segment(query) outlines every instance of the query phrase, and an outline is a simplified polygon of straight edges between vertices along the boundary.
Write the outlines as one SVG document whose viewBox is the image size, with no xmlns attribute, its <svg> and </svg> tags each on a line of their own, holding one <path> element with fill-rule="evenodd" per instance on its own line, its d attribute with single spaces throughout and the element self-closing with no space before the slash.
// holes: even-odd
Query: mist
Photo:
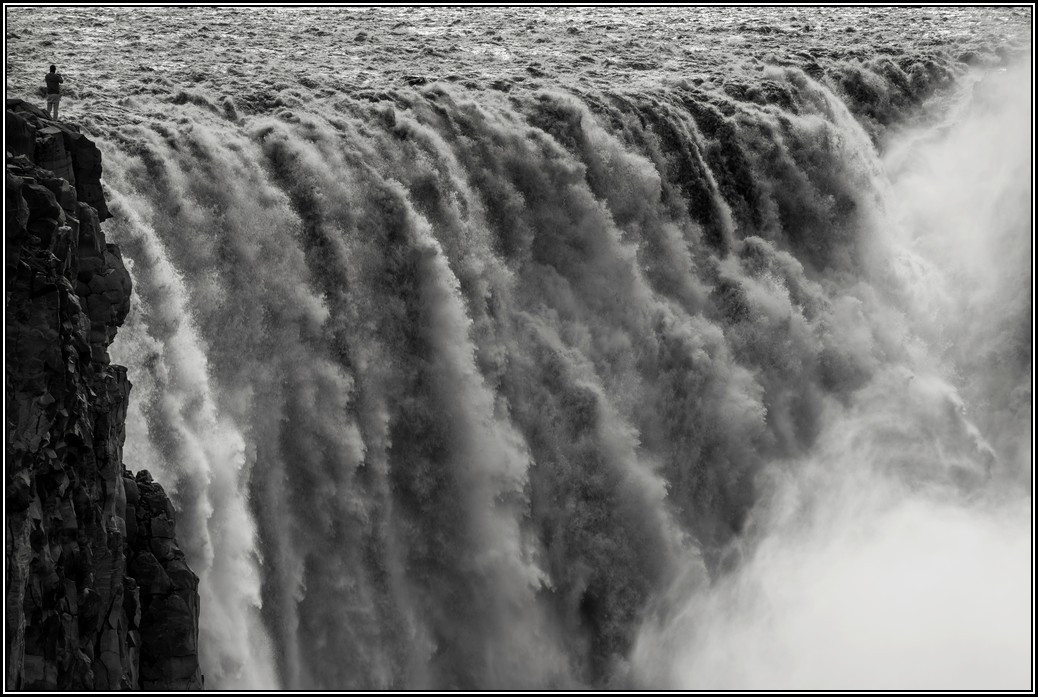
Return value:
<svg viewBox="0 0 1038 697">
<path fill-rule="evenodd" d="M 874 288 L 861 308 L 869 318 L 879 318 L 899 350 L 887 351 L 867 384 L 844 400 L 827 402 L 820 435 L 809 457 L 775 462 L 765 470 L 768 494 L 754 510 L 752 530 L 739 544 L 742 562 L 735 571 L 714 578 L 708 590 L 688 595 L 677 588 L 650 613 L 631 656 L 637 683 L 675 689 L 1028 689 L 1032 684 L 1033 552 L 1031 446 L 1032 305 L 1031 120 L 1032 78 L 1029 62 L 991 73 L 970 75 L 941 125 L 900 129 L 883 144 L 883 209 L 873 229 L 871 265 L 864 277 Z"/>
</svg>

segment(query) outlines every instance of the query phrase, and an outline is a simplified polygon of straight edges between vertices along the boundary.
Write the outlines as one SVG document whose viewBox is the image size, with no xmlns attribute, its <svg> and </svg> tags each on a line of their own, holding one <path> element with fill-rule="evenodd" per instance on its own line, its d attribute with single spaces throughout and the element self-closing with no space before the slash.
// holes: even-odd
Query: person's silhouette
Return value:
<svg viewBox="0 0 1038 697">
<path fill-rule="evenodd" d="M 60 84 L 64 82 L 62 76 L 56 72 L 56 65 L 50 65 L 50 72 L 45 76 L 47 93 L 47 112 L 54 120 L 58 120 L 58 116 L 60 97 Z"/>
</svg>

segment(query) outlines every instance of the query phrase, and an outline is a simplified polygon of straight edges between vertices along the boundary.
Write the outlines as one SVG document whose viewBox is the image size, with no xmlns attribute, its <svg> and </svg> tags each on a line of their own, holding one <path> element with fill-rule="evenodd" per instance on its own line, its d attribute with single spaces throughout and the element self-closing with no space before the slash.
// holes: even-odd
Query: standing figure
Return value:
<svg viewBox="0 0 1038 697">
<path fill-rule="evenodd" d="M 56 65 L 50 65 L 50 72 L 45 76 L 47 93 L 47 111 L 50 116 L 52 112 L 52 117 L 55 121 L 58 120 L 58 114 L 60 98 L 60 84 L 64 82 L 62 76 L 56 72 Z"/>
</svg>

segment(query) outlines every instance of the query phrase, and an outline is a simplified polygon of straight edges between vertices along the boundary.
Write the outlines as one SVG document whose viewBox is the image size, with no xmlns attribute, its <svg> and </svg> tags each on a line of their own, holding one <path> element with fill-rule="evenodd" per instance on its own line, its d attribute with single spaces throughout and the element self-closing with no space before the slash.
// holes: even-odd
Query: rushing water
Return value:
<svg viewBox="0 0 1038 697">
<path fill-rule="evenodd" d="M 923 57 L 840 63 L 826 78 L 783 65 L 760 65 L 740 83 L 676 80 L 655 71 L 635 88 L 615 89 L 565 72 L 558 83 L 503 89 L 436 81 L 359 94 L 299 82 L 266 95 L 151 79 L 82 120 L 101 146 L 113 220 L 105 224 L 134 277 L 135 302 L 111 352 L 133 381 L 126 449 L 127 466 L 148 469 L 173 492 L 180 509 L 178 535 L 201 582 L 203 667 L 207 686 L 322 688 L 718 687 L 1021 688 L 1030 681 L 1032 275 L 1030 57 L 1009 65 L 993 56 L 985 69 Z M 204 56 L 180 55 L 183 71 L 207 65 Z M 127 18 L 112 10 L 95 21 L 104 29 Z M 274 17 L 238 17 L 245 32 Z M 26 14 L 15 30 L 38 27 L 40 17 Z"/>
</svg>

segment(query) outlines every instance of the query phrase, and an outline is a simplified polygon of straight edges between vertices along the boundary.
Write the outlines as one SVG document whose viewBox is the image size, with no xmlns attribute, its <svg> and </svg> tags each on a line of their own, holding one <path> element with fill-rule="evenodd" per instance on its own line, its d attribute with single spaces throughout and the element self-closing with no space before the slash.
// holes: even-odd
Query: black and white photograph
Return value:
<svg viewBox="0 0 1038 697">
<path fill-rule="evenodd" d="M 553 692 L 1034 691 L 1033 423 L 1034 5 L 110 5 L 5 3 L 5 606 L 5 692 L 110 691 Z"/>
</svg>

